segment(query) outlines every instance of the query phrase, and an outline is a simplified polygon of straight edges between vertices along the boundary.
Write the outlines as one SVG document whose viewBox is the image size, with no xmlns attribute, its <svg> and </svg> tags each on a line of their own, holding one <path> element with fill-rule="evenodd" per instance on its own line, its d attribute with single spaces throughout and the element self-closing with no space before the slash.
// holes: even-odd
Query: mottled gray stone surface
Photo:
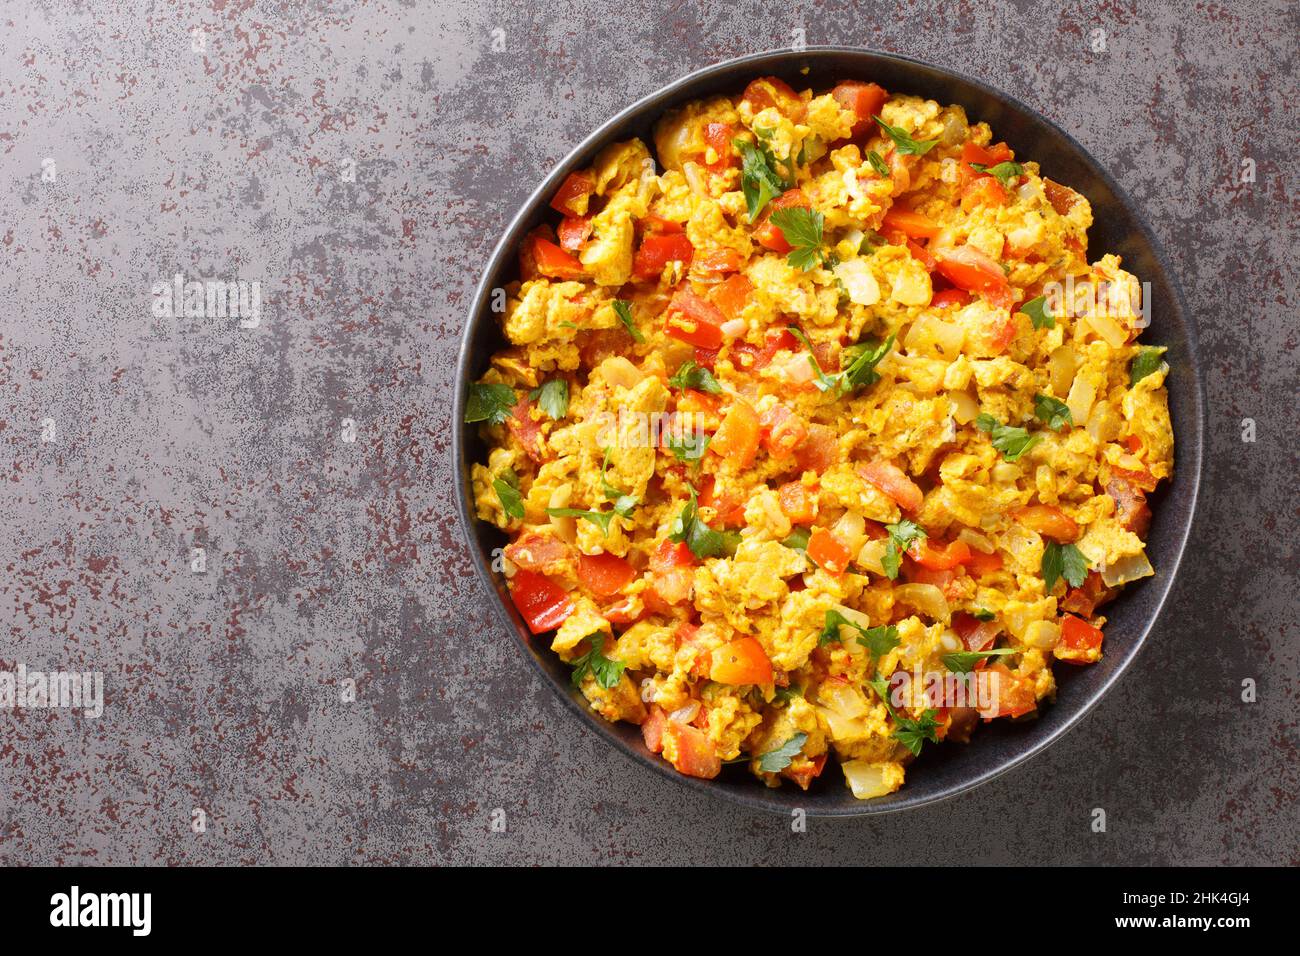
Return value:
<svg viewBox="0 0 1300 956">
<path fill-rule="evenodd" d="M 789 4 L 415 3 L 85 3 L 46 1 L 0 9 L 0 291 L 0 522 L 0 665 L 104 671 L 108 701 L 100 720 L 46 711 L 0 712 L 0 863 L 381 863 L 674 862 L 719 863 L 1299 862 L 1296 627 L 1297 145 L 1295 3 L 827 3 L 796 13 Z M 975 792 L 928 809 L 866 821 L 815 821 L 799 836 L 783 820 L 691 794 L 634 765 L 586 733 L 538 681 L 490 609 L 452 515 L 448 398 L 458 336 L 475 274 L 503 224 L 552 162 L 621 106 L 691 69 L 738 54 L 790 44 L 797 28 L 809 42 L 879 47 L 951 66 L 1006 90 L 1072 131 L 1147 210 L 1200 324 L 1209 402 L 1209 467 L 1197 532 L 1171 602 L 1137 665 L 1085 722 L 1046 754 Z M 179 271 L 188 276 L 261 281 L 262 323 L 155 317 L 151 287 Z M 1107 809 L 1108 833 L 1090 833 L 1091 808 Z M 1239 699 L 1245 677 L 1259 681 L 1259 703 Z M 1237 183 L 1242 159 L 1255 160 L 1257 182 Z M 193 547 L 206 549 L 207 573 L 190 573 Z M 492 809 L 505 809 L 507 832 L 489 832 Z M 356 680 L 357 702 L 340 701 L 342 680 Z M 1257 442 L 1242 443 L 1242 418 L 1256 422 Z M 206 833 L 192 832 L 193 809 L 205 811 Z M 1096 29 L 1105 30 L 1106 53 L 1089 49 Z"/>
</svg>

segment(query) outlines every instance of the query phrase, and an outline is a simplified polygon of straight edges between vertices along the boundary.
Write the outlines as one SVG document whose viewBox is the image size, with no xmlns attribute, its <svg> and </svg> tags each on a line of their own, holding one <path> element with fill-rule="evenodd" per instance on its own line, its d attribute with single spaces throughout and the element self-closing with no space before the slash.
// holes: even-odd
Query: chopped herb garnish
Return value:
<svg viewBox="0 0 1300 956">
<path fill-rule="evenodd" d="M 578 687 L 586 676 L 591 675 L 600 687 L 608 690 L 614 688 L 618 683 L 626 667 L 625 662 L 608 658 L 603 652 L 605 633 L 598 631 L 588 636 L 591 649 L 573 662 L 574 670 L 571 678 L 573 686 Z"/>
<path fill-rule="evenodd" d="M 679 367 L 677 371 L 668 381 L 668 385 L 680 389 L 691 389 L 714 394 L 722 394 L 722 388 L 710 370 L 697 364 L 694 360 L 688 359 Z"/>
<path fill-rule="evenodd" d="M 1012 648 L 1000 648 L 983 651 L 970 651 L 956 652 L 943 655 L 941 659 L 948 670 L 955 673 L 970 673 L 979 661 L 992 657 L 1018 653 Z"/>
<path fill-rule="evenodd" d="M 969 164 L 974 170 L 992 175 L 1004 186 L 1009 186 L 1011 179 L 1024 175 L 1024 169 L 1021 164 L 1010 161 L 1004 161 L 990 167 L 984 164 L 974 163 Z"/>
<path fill-rule="evenodd" d="M 868 153 L 868 161 L 874 170 L 883 178 L 891 178 L 891 173 L 888 166 L 878 152 L 871 149 Z"/>
<path fill-rule="evenodd" d="M 842 641 L 840 627 L 848 626 L 858 632 L 856 639 L 859 644 L 868 650 L 874 659 L 878 659 L 900 644 L 898 629 L 892 625 L 871 628 L 865 627 L 850 619 L 838 611 L 830 609 L 825 612 L 824 626 L 819 635 L 819 645 L 825 645 Z"/>
<path fill-rule="evenodd" d="M 781 232 L 788 244 L 792 247 L 787 257 L 787 263 L 805 272 L 826 259 L 822 249 L 824 218 L 821 212 L 802 207 L 790 206 L 776 210 L 769 219 Z"/>
<path fill-rule="evenodd" d="M 1142 379 L 1157 372 L 1164 364 L 1163 356 L 1168 348 L 1161 346 L 1142 346 L 1130 364 L 1130 389 Z"/>
<path fill-rule="evenodd" d="M 1072 414 L 1067 404 L 1052 396 L 1039 393 L 1034 395 L 1034 402 L 1035 414 L 1037 418 L 1047 424 L 1048 428 L 1056 431 L 1073 426 Z"/>
<path fill-rule="evenodd" d="M 510 415 L 512 409 L 517 403 L 517 396 L 512 388 L 503 384 L 474 383 L 469 386 L 469 393 L 465 417 L 467 423 L 486 421 L 493 425 L 503 424 Z"/>
<path fill-rule="evenodd" d="M 759 770 L 766 773 L 776 773 L 786 769 L 792 761 L 801 751 L 808 738 L 807 733 L 799 732 L 779 747 L 761 755 L 759 759 Z"/>
<path fill-rule="evenodd" d="M 696 492 L 692 487 L 689 500 L 671 526 L 669 539 L 674 542 L 685 542 L 692 553 L 701 558 L 718 557 L 733 553 L 739 542 L 739 534 L 731 531 L 721 532 L 712 529 L 699 517 Z"/>
<path fill-rule="evenodd" d="M 983 608 L 978 608 L 971 612 L 972 616 L 978 620 L 987 622 L 995 619 L 997 615 L 993 612 Z"/>
<path fill-rule="evenodd" d="M 938 139 L 919 141 L 914 139 L 904 129 L 887 124 L 878 115 L 874 119 L 888 136 L 894 141 L 897 151 L 901 155 L 924 155 L 938 143 Z"/>
<path fill-rule="evenodd" d="M 601 478 L 602 492 L 607 500 L 614 500 L 614 512 L 623 518 L 630 518 L 639 501 L 637 497 L 624 493 L 608 482 L 606 475 L 611 448 L 605 448 L 601 468 Z"/>
<path fill-rule="evenodd" d="M 756 222 L 759 214 L 769 201 L 785 192 L 786 182 L 775 170 L 775 164 L 769 153 L 742 139 L 734 139 L 733 144 L 742 156 L 741 186 L 746 202 L 750 222 Z"/>
<path fill-rule="evenodd" d="M 1062 545 L 1050 540 L 1045 545 L 1041 563 L 1041 573 L 1044 580 L 1046 593 L 1051 594 L 1058 580 L 1064 578 L 1071 587 L 1081 587 L 1088 572 L 1088 562 L 1080 550 L 1073 544 Z"/>
<path fill-rule="evenodd" d="M 795 686 L 790 686 L 783 688 L 776 688 L 774 695 L 774 702 L 783 702 L 787 703 L 803 696 L 803 688 Z"/>
<path fill-rule="evenodd" d="M 529 393 L 530 400 L 536 401 L 543 412 L 556 421 L 563 419 L 567 413 L 569 401 L 569 393 L 568 382 L 563 379 L 552 379 Z"/>
<path fill-rule="evenodd" d="M 635 342 L 642 343 L 646 341 L 645 337 L 636 326 L 631 313 L 630 303 L 624 300 L 617 299 L 612 301 L 612 306 L 617 316 Z"/>
<path fill-rule="evenodd" d="M 802 330 L 795 326 L 786 327 L 807 349 L 809 363 L 814 372 L 814 383 L 820 391 L 842 395 L 878 381 L 880 376 L 875 370 L 877 365 L 891 350 L 896 336 L 892 333 L 883 343 L 877 344 L 873 341 L 860 342 L 844 350 L 844 358 L 850 362 L 844 370 L 833 375 L 826 374 L 817 359 L 810 340 Z"/>
<path fill-rule="evenodd" d="M 897 523 L 885 525 L 885 529 L 889 536 L 885 552 L 881 561 L 887 577 L 892 580 L 897 578 L 901 564 L 901 556 L 913 542 L 922 541 L 928 537 L 927 533 L 918 525 L 908 519 L 904 519 Z"/>
<path fill-rule="evenodd" d="M 978 415 L 974 421 L 977 428 L 990 434 L 994 448 L 1002 453 L 1004 460 L 1008 462 L 1015 462 L 1043 439 L 1041 435 L 1031 435 L 1022 427 L 1003 425 L 988 413 Z"/>
<path fill-rule="evenodd" d="M 1020 306 L 1018 310 L 1030 317 L 1032 323 L 1035 329 L 1050 329 L 1055 327 L 1055 318 L 1047 309 L 1045 296 L 1040 295 Z"/>
<path fill-rule="evenodd" d="M 889 699 L 889 682 L 878 675 L 872 680 L 867 681 L 885 706 L 896 727 L 893 737 L 901 742 L 915 755 L 919 755 L 924 742 L 938 743 L 937 730 L 939 725 L 936 719 L 937 713 L 934 709 L 926 709 L 919 719 L 904 718 L 894 708 Z"/>
<path fill-rule="evenodd" d="M 667 439 L 667 446 L 677 460 L 684 462 L 698 462 L 704 454 L 713 436 L 692 430 L 680 438 L 670 435 Z"/>
<path fill-rule="evenodd" d="M 788 326 L 787 330 L 799 340 L 808 351 L 808 361 L 814 372 L 816 387 L 823 392 L 832 390 L 837 388 L 837 376 L 829 376 L 824 373 L 816 357 L 811 343 L 806 334 L 796 326 Z"/>
<path fill-rule="evenodd" d="M 504 512 L 509 518 L 524 519 L 524 509 L 519 488 L 519 480 L 513 469 L 505 469 L 491 484 L 498 497 Z"/>
<path fill-rule="evenodd" d="M 602 512 L 595 510 L 586 510 L 570 508 L 547 508 L 547 514 L 554 517 L 570 517 L 584 519 L 600 527 L 604 535 L 608 535 L 610 524 L 615 512 Z"/>
</svg>

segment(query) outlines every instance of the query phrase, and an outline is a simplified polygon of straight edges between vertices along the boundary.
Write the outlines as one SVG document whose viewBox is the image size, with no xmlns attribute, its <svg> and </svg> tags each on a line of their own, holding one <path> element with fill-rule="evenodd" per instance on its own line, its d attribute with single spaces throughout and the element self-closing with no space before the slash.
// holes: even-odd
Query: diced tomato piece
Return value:
<svg viewBox="0 0 1300 956">
<path fill-rule="evenodd" d="M 896 204 L 885 213 L 882 223 L 885 228 L 901 231 L 905 236 L 914 239 L 930 239 L 938 235 L 940 231 L 938 224 L 926 216 L 901 205 Z"/>
<path fill-rule="evenodd" d="M 989 338 L 990 347 L 994 352 L 999 353 L 1005 350 L 1015 338 L 1019 331 L 1019 325 L 1012 311 L 997 314 Z"/>
<path fill-rule="evenodd" d="M 1008 199 L 1008 193 L 999 181 L 993 177 L 985 175 L 974 178 L 962 188 L 960 194 L 960 205 L 963 210 L 968 212 L 980 206 L 1000 206 L 1005 205 Z"/>
<path fill-rule="evenodd" d="M 735 128 L 731 123 L 705 123 L 704 132 L 704 139 L 707 145 L 717 153 L 718 158 L 714 162 L 706 164 L 709 169 L 716 172 L 738 164 L 740 158 L 736 155 L 732 142 L 735 135 Z"/>
<path fill-rule="evenodd" d="M 833 88 L 831 92 L 841 109 L 852 111 L 856 118 L 850 136 L 854 139 L 860 138 L 869 131 L 876 129 L 873 117 L 879 115 L 888 95 L 885 89 L 874 82 L 842 81 Z"/>
<path fill-rule="evenodd" d="M 670 336 L 702 349 L 719 349 L 723 342 L 721 327 L 725 319 L 716 306 L 697 294 L 687 285 L 683 285 L 674 295 L 666 311 L 665 330 Z"/>
<path fill-rule="evenodd" d="M 1091 617 L 1097 608 L 1112 596 L 1113 591 L 1107 588 L 1099 572 L 1089 571 L 1082 585 L 1069 590 L 1060 605 L 1062 610 L 1087 618 Z"/>
<path fill-rule="evenodd" d="M 1001 570 L 1004 564 L 1003 560 L 997 552 L 988 554 L 972 549 L 970 556 L 964 563 L 967 573 L 976 579 L 984 574 Z"/>
<path fill-rule="evenodd" d="M 823 753 L 811 759 L 810 763 L 797 770 L 791 767 L 781 771 L 781 775 L 795 782 L 801 789 L 806 791 L 813 780 L 821 774 L 827 762 L 827 754 Z"/>
<path fill-rule="evenodd" d="M 963 144 L 961 165 L 959 170 L 963 186 L 975 179 L 989 175 L 973 168 L 972 163 L 990 168 L 1002 162 L 1011 161 L 1014 157 L 1013 152 L 1003 142 L 986 148 L 969 141 Z"/>
<path fill-rule="evenodd" d="M 805 194 L 799 189 L 791 189 L 771 201 L 762 213 L 760 222 L 755 228 L 753 236 L 758 243 L 768 249 L 783 254 L 788 253 L 792 248 L 779 228 L 769 221 L 772 213 L 785 208 L 811 208 L 811 203 Z"/>
<path fill-rule="evenodd" d="M 568 544 L 562 540 L 546 535 L 529 532 L 524 534 L 517 540 L 506 546 L 504 553 L 506 558 L 519 567 L 531 571 L 543 571 L 558 563 L 566 562 L 570 558 L 571 550 Z"/>
<path fill-rule="evenodd" d="M 1008 286 L 1006 275 L 998 263 L 973 246 L 966 244 L 952 250 L 938 258 L 938 271 L 955 286 L 962 289 L 987 293 L 1006 290 Z"/>
<path fill-rule="evenodd" d="M 796 463 L 801 470 L 823 473 L 838 463 L 840 458 L 838 434 L 833 428 L 815 423 L 810 423 L 807 428 L 807 438 L 795 451 Z"/>
<path fill-rule="evenodd" d="M 735 319 L 748 304 L 752 296 L 753 286 L 749 279 L 743 275 L 734 274 L 714 288 L 709 297 L 727 320 Z"/>
<path fill-rule="evenodd" d="M 733 461 L 741 468 L 747 467 L 752 461 L 758 449 L 760 438 L 760 425 L 758 416 L 752 407 L 744 401 L 738 400 L 732 404 L 709 445 L 710 449 L 725 458 Z"/>
<path fill-rule="evenodd" d="M 971 559 L 972 553 L 970 548 L 965 542 L 957 540 L 941 545 L 927 538 L 915 541 L 908 547 L 907 553 L 921 566 L 931 570 L 947 570 L 961 566 Z"/>
<path fill-rule="evenodd" d="M 733 249 L 714 249 L 697 256 L 694 260 L 694 267 L 697 272 L 723 274 L 737 272 L 743 264 L 744 259 L 740 253 Z"/>
<path fill-rule="evenodd" d="M 874 461 L 858 465 L 856 470 L 860 476 L 873 485 L 907 511 L 914 512 L 919 509 L 923 501 L 923 492 L 901 469 L 887 461 Z"/>
<path fill-rule="evenodd" d="M 769 659 L 761 644 L 754 637 L 742 637 L 733 640 L 713 650 L 709 679 L 717 682 L 731 685 L 754 684 L 766 685 L 773 682 L 773 670 Z"/>
<path fill-rule="evenodd" d="M 991 675 L 980 679 L 989 680 L 996 674 L 997 690 L 997 699 L 990 709 L 980 711 L 980 716 L 987 720 L 997 717 L 1017 717 L 1034 711 L 1037 707 L 1033 681 L 1027 678 L 1016 677 L 1001 661 L 988 666 L 982 671 L 982 675 Z"/>
<path fill-rule="evenodd" d="M 1091 656 L 1095 660 L 1094 652 L 1099 652 L 1103 641 L 1103 632 L 1086 621 L 1072 614 L 1065 614 L 1061 620 L 1061 641 L 1063 646 L 1070 651 L 1079 652 L 1081 657 Z M 1079 662 L 1092 662 L 1088 658 Z M 1067 662 L 1071 657 L 1063 657 Z"/>
<path fill-rule="evenodd" d="M 1079 525 L 1055 506 L 1036 504 L 1017 509 L 1011 513 L 1013 518 L 1022 524 L 1041 535 L 1059 543 L 1069 543 L 1077 540 L 1080 534 Z"/>
<path fill-rule="evenodd" d="M 670 261 L 681 261 L 684 268 L 690 265 L 693 255 L 693 246 L 688 238 L 682 234 L 646 234 L 633 259 L 633 276 L 638 279 L 647 280 L 657 278 Z"/>
<path fill-rule="evenodd" d="M 643 235 L 672 235 L 684 233 L 684 224 L 680 222 L 652 214 L 648 214 L 636 223 Z"/>
<path fill-rule="evenodd" d="M 556 629 L 574 612 L 574 605 L 567 592 L 557 584 L 535 572 L 519 569 L 511 579 L 510 592 L 512 600 L 533 634 L 537 634 Z"/>
<path fill-rule="evenodd" d="M 807 438 L 807 425 L 803 418 L 782 405 L 776 404 L 760 416 L 761 436 L 762 444 L 770 454 L 776 457 L 784 457 L 790 455 Z"/>
<path fill-rule="evenodd" d="M 720 348 L 707 349 L 696 347 L 694 351 L 694 359 L 697 364 L 712 371 L 714 369 Z"/>
<path fill-rule="evenodd" d="M 717 776 L 721 769 L 721 762 L 713 745 L 704 731 L 672 720 L 668 720 L 662 736 L 664 754 L 678 771 L 685 775 L 705 779 L 711 779 Z"/>
<path fill-rule="evenodd" d="M 556 244 L 540 237 L 535 237 L 532 242 L 532 254 L 539 272 L 544 276 L 563 279 L 580 279 L 586 274 L 580 260 Z"/>
<path fill-rule="evenodd" d="M 543 460 L 541 445 L 541 424 L 532 417 L 531 411 L 533 407 L 524 391 L 517 403 L 511 410 L 511 417 L 506 420 L 507 428 L 521 444 L 531 460 L 539 462 Z"/>
<path fill-rule="evenodd" d="M 649 561 L 649 566 L 652 571 L 664 571 L 692 566 L 695 562 L 695 557 L 685 542 L 674 542 L 665 538 L 650 556 Z"/>
<path fill-rule="evenodd" d="M 797 340 L 786 328 L 768 328 L 765 332 L 764 345 L 760 348 L 741 342 L 735 342 L 730 346 L 735 354 L 733 361 L 738 369 L 751 372 L 767 367 L 777 353 L 783 350 L 793 351 L 800 346 Z"/>
<path fill-rule="evenodd" d="M 805 113 L 805 107 L 801 98 L 785 81 L 773 76 L 766 76 L 750 82 L 741 97 L 741 102 L 748 102 L 754 115 L 769 107 L 775 107 L 783 116 L 796 122 L 802 121 Z"/>
<path fill-rule="evenodd" d="M 932 569 L 924 567 L 909 557 L 904 560 L 903 576 L 908 583 L 929 584 L 938 588 L 950 601 L 961 597 L 963 572 L 960 566 L 948 569 Z"/>
<path fill-rule="evenodd" d="M 1116 502 L 1117 518 L 1122 526 L 1139 537 L 1145 539 L 1149 528 L 1152 515 L 1151 510 L 1146 501 L 1146 495 L 1123 477 L 1114 476 L 1106 483 L 1106 493 Z"/>
<path fill-rule="evenodd" d="M 848 548 L 826 528 L 814 528 L 810 536 L 806 551 L 808 558 L 832 575 L 838 577 L 844 573 L 852 559 Z"/>
<path fill-rule="evenodd" d="M 606 552 L 598 555 L 581 554 L 579 558 L 578 576 L 581 583 L 593 593 L 601 597 L 608 597 L 618 593 L 636 577 L 636 571 L 624 558 Z"/>
<path fill-rule="evenodd" d="M 579 251 L 590 235 L 593 227 L 590 218 L 584 217 L 565 217 L 560 224 L 558 231 L 559 245 L 568 252 L 575 252 Z"/>
<path fill-rule="evenodd" d="M 972 615 L 964 612 L 958 612 L 953 615 L 952 624 L 954 630 L 962 640 L 968 651 L 983 651 L 991 648 L 1003 627 L 995 621 L 980 621 Z"/>
<path fill-rule="evenodd" d="M 963 307 L 971 302 L 971 295 L 964 290 L 956 288 L 948 288 L 934 292 L 930 304 L 932 308 Z"/>
<path fill-rule="evenodd" d="M 817 516 L 817 498 L 814 492 L 800 481 L 793 481 L 781 485 L 778 489 L 778 496 L 782 512 L 794 525 L 811 525 Z"/>
<path fill-rule="evenodd" d="M 589 198 L 595 189 L 595 182 L 585 173 L 575 172 L 569 174 L 559 188 L 550 203 L 551 207 L 563 215 L 581 217 L 587 215 Z"/>
<path fill-rule="evenodd" d="M 926 248 L 915 241 L 908 239 L 905 244 L 911 256 L 923 265 L 928 272 L 933 273 L 937 268 L 938 262 L 929 252 Z"/>
<path fill-rule="evenodd" d="M 647 714 L 641 725 L 644 743 L 651 753 L 658 754 L 663 750 L 663 737 L 667 723 L 667 716 L 663 708 L 655 704 L 650 704 Z"/>
</svg>

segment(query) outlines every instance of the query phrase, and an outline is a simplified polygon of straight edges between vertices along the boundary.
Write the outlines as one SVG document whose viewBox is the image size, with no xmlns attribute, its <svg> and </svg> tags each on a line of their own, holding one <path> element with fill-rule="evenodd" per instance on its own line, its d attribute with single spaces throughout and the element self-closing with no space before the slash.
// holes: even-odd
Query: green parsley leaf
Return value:
<svg viewBox="0 0 1300 956">
<path fill-rule="evenodd" d="M 972 616 L 981 621 L 991 621 L 996 618 L 996 614 L 993 612 L 983 608 L 977 608 L 971 612 Z"/>
<path fill-rule="evenodd" d="M 676 542 L 685 542 L 692 553 L 701 558 L 718 557 L 734 553 L 740 538 L 739 533 L 732 531 L 719 532 L 712 529 L 698 516 L 697 495 L 692 487 L 689 501 L 683 508 L 670 528 L 669 540 Z"/>
<path fill-rule="evenodd" d="M 900 643 L 897 628 L 891 625 L 868 628 L 848 618 L 840 612 L 829 608 L 825 613 L 824 626 L 819 635 L 818 643 L 822 646 L 842 641 L 840 627 L 849 627 L 859 632 L 857 642 L 869 650 L 874 658 L 879 658 Z"/>
<path fill-rule="evenodd" d="M 645 337 L 636 326 L 631 311 L 630 303 L 624 300 L 617 299 L 612 301 L 612 306 L 617 316 L 636 343 L 640 344 L 646 341 Z"/>
<path fill-rule="evenodd" d="M 563 419 L 567 413 L 569 401 L 569 393 L 568 382 L 563 379 L 552 379 L 529 393 L 530 400 L 536 401 L 543 412 L 556 421 Z"/>
<path fill-rule="evenodd" d="M 927 539 L 928 535 L 921 527 L 908 519 L 904 519 L 897 523 L 886 525 L 886 530 L 889 536 L 885 553 L 881 562 L 888 578 L 892 580 L 897 578 L 901 565 L 901 557 L 911 543 Z"/>
<path fill-rule="evenodd" d="M 668 381 L 668 386 L 680 389 L 691 389 L 714 394 L 721 394 L 723 390 L 714 376 L 709 369 L 698 365 L 695 361 L 688 359 L 679 367 L 677 371 Z"/>
<path fill-rule="evenodd" d="M 891 178 L 891 173 L 889 168 L 878 152 L 871 149 L 868 153 L 868 160 L 873 169 L 883 178 L 887 179 Z"/>
<path fill-rule="evenodd" d="M 600 527 L 604 535 L 608 535 L 611 521 L 614 516 L 614 512 L 602 512 L 595 510 L 586 510 L 570 508 L 547 508 L 547 515 L 558 517 L 571 517 L 584 519 Z"/>
<path fill-rule="evenodd" d="M 677 460 L 684 462 L 698 462 L 704 454 L 713 436 L 700 432 L 692 431 L 687 433 L 680 439 L 674 436 L 668 436 L 666 444 Z"/>
<path fill-rule="evenodd" d="M 524 509 L 520 492 L 518 477 L 512 469 L 506 469 L 493 481 L 492 485 L 507 516 L 518 519 L 524 519 Z"/>
<path fill-rule="evenodd" d="M 1051 594 L 1058 580 L 1063 577 L 1071 587 L 1078 587 L 1082 585 L 1089 569 L 1087 560 L 1079 549 L 1073 544 L 1062 545 L 1049 540 L 1045 545 L 1041 563 L 1041 573 L 1044 580 L 1046 593 Z"/>
<path fill-rule="evenodd" d="M 810 536 L 810 532 L 805 528 L 795 528 L 788 536 L 781 541 L 782 545 L 793 550 L 806 551 Z"/>
<path fill-rule="evenodd" d="M 504 384 L 472 383 L 469 387 L 469 392 L 465 417 L 467 423 L 486 421 L 493 425 L 502 425 L 510 416 L 511 410 L 517 403 L 518 399 L 513 389 Z"/>
<path fill-rule="evenodd" d="M 1018 653 L 1014 648 L 1000 648 L 983 651 L 970 651 L 956 652 L 943 655 L 941 659 L 948 670 L 955 673 L 970 673 L 979 661 L 992 657 Z"/>
<path fill-rule="evenodd" d="M 786 259 L 789 264 L 806 272 L 825 259 L 822 251 L 824 216 L 819 212 L 807 208 L 790 206 L 775 211 L 769 219 L 779 229 L 787 242 L 792 248 Z"/>
<path fill-rule="evenodd" d="M 891 126 L 883 121 L 879 116 L 872 117 L 887 135 L 894 141 L 897 151 L 901 155 L 924 155 L 938 143 L 938 139 L 921 141 L 913 139 L 903 128 Z"/>
<path fill-rule="evenodd" d="M 883 343 L 877 344 L 871 341 L 858 342 L 844 350 L 844 360 L 849 363 L 840 376 L 840 392 L 849 392 L 875 383 L 881 378 L 875 367 L 891 350 L 895 340 L 895 333 L 891 333 Z"/>
<path fill-rule="evenodd" d="M 611 689 L 617 685 L 626 667 L 625 662 L 611 659 L 604 655 L 603 650 L 605 636 L 603 631 L 598 631 L 587 637 L 592 649 L 574 661 L 574 669 L 571 680 L 574 687 L 579 687 L 586 676 L 593 676 L 600 688 Z"/>
<path fill-rule="evenodd" d="M 809 735 L 800 731 L 779 747 L 771 751 L 762 754 L 759 760 L 759 769 L 766 773 L 776 773 L 786 769 L 791 763 L 793 758 L 800 753 Z"/>
<path fill-rule="evenodd" d="M 1068 405 L 1052 396 L 1039 393 L 1034 396 L 1035 415 L 1040 420 L 1046 423 L 1049 428 L 1056 431 L 1073 426 L 1072 416 Z"/>
<path fill-rule="evenodd" d="M 774 695 L 774 702 L 788 702 L 803 697 L 803 688 L 792 686 L 776 689 Z"/>
<path fill-rule="evenodd" d="M 993 447 L 1002 453 L 1004 460 L 1008 462 L 1016 462 L 1028 451 L 1043 440 L 1041 435 L 1031 435 L 1022 427 L 1003 425 L 987 413 L 983 413 L 975 418 L 975 426 L 983 431 L 990 433 Z"/>
<path fill-rule="evenodd" d="M 1130 389 L 1142 379 L 1157 372 L 1164 365 L 1163 356 L 1168 348 L 1161 346 L 1142 346 L 1130 364 Z"/>
<path fill-rule="evenodd" d="M 625 518 L 631 518 L 635 508 L 639 503 L 639 498 L 625 493 L 609 483 L 606 475 L 611 448 L 605 448 L 601 468 L 601 478 L 602 492 L 607 500 L 614 501 L 613 509 L 615 514 Z"/>
<path fill-rule="evenodd" d="M 1055 318 L 1047 309 L 1045 296 L 1041 295 L 1030 300 L 1019 307 L 1018 311 L 1029 316 L 1035 329 L 1050 329 L 1055 327 Z"/>
<path fill-rule="evenodd" d="M 760 213 L 770 200 L 782 194 L 785 190 L 785 181 L 776 171 L 773 163 L 769 161 L 769 155 L 752 144 L 742 139 L 734 139 L 733 144 L 740 153 L 742 158 L 741 188 L 746 201 L 750 223 L 756 222 Z"/>
<path fill-rule="evenodd" d="M 877 674 L 875 678 L 866 682 L 875 692 L 884 704 L 890 716 L 896 724 L 896 728 L 892 736 L 900 741 L 915 755 L 919 755 L 924 741 L 937 743 L 937 711 L 928 708 L 918 719 L 905 718 L 895 710 L 889 698 L 889 682 Z"/>
<path fill-rule="evenodd" d="M 991 167 L 984 164 L 974 163 L 968 164 L 975 170 L 992 175 L 1005 187 L 1010 185 L 1011 179 L 1024 175 L 1024 169 L 1021 164 L 1010 161 L 1003 161 Z"/>
</svg>

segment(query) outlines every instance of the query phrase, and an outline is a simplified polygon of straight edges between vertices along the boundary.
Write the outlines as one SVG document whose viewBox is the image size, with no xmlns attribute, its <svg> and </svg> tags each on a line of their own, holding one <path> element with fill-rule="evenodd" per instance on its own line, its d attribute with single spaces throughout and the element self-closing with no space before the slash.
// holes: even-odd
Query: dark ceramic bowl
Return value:
<svg viewBox="0 0 1300 956">
<path fill-rule="evenodd" d="M 624 754 L 685 787 L 725 797 L 754 808 L 783 812 L 799 806 L 814 815 L 862 815 L 913 808 L 950 797 L 990 780 L 1046 748 L 1079 721 L 1119 679 L 1150 634 L 1175 577 L 1192 522 L 1201 469 L 1203 402 L 1195 334 L 1175 281 L 1140 214 L 1109 175 L 1071 137 L 1026 106 L 977 81 L 925 63 L 897 56 L 844 48 L 810 48 L 804 51 L 755 54 L 698 70 L 634 104 L 598 128 L 554 168 L 504 230 L 477 289 L 462 342 L 452 418 L 459 512 L 475 563 L 509 631 L 546 682 L 588 726 Z M 930 746 L 910 767 L 902 790 L 868 802 L 854 799 L 837 768 L 830 766 L 806 794 L 790 783 L 768 790 L 741 765 L 728 766 L 716 780 L 702 781 L 680 775 L 644 748 L 637 726 L 610 724 L 591 713 L 570 686 L 570 670 L 549 649 L 548 639 L 532 639 L 509 598 L 502 577 L 490 571 L 491 552 L 506 542 L 500 531 L 474 519 L 468 467 L 486 456 L 476 428 L 462 423 L 468 385 L 487 370 L 490 355 L 505 344 L 489 302 L 492 290 L 516 278 L 516 246 L 525 233 L 549 215 L 548 201 L 568 172 L 586 166 L 605 143 L 636 136 L 651 144 L 652 124 L 666 110 L 687 101 L 718 93 L 738 94 L 752 78 L 777 74 L 797 89 L 825 90 L 841 79 L 874 80 L 891 90 L 963 105 L 972 122 L 983 120 L 1020 155 L 1039 161 L 1044 174 L 1086 195 L 1096 218 L 1090 233 L 1090 253 L 1120 253 L 1126 268 L 1151 285 L 1152 321 L 1142 340 L 1167 346 L 1169 401 L 1176 441 L 1176 477 L 1156 497 L 1147 550 L 1157 575 L 1129 587 L 1108 610 L 1106 652 L 1102 661 L 1086 668 L 1059 666 L 1057 701 L 1042 708 L 1040 718 L 1027 722 L 996 721 L 978 728 L 969 745 Z"/>
</svg>

